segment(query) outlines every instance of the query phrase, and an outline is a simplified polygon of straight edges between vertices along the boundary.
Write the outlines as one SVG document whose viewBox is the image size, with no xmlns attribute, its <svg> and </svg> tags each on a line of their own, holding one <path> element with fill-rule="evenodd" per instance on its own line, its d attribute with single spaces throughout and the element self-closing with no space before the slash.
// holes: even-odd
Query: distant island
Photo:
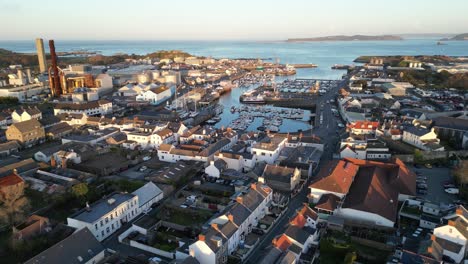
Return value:
<svg viewBox="0 0 468 264">
<path fill-rule="evenodd" d="M 296 38 L 288 39 L 287 42 L 306 42 L 327 41 L 377 41 L 398 40 L 403 40 L 403 38 L 399 36 L 391 35 L 378 35 L 374 36 L 364 35 L 354 35 L 350 36 L 342 35 L 339 35 L 335 36 L 316 37 L 312 38 Z"/>
<path fill-rule="evenodd" d="M 468 40 L 468 33 L 463 33 L 465 34 L 460 34 L 453 36 L 455 37 L 448 38 L 444 38 L 439 41 L 461 41 Z"/>
</svg>

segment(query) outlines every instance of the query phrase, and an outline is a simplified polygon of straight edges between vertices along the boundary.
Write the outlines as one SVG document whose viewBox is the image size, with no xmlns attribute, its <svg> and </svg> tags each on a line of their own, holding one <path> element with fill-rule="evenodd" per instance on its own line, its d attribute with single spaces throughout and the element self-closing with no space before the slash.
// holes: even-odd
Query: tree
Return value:
<svg viewBox="0 0 468 264">
<path fill-rule="evenodd" d="M 74 185 L 71 190 L 73 195 L 76 197 L 81 198 L 82 198 L 87 195 L 88 191 L 89 191 L 88 187 L 86 183 L 81 183 Z"/>
<path fill-rule="evenodd" d="M 356 252 L 352 251 L 354 252 L 348 252 L 345 257 L 344 262 L 346 264 L 350 264 L 355 263 L 353 262 L 357 259 L 357 255 Z"/>
<path fill-rule="evenodd" d="M 414 162 L 417 163 L 421 163 L 423 160 L 423 156 L 422 152 L 418 149 L 416 149 L 414 153 Z"/>
<path fill-rule="evenodd" d="M 24 183 L 22 184 L 18 184 L 2 188 L 0 191 L 0 221 L 8 224 L 12 224 L 16 222 L 19 222 L 23 219 L 24 215 L 29 207 L 29 203 L 28 199 L 24 195 Z"/>
</svg>

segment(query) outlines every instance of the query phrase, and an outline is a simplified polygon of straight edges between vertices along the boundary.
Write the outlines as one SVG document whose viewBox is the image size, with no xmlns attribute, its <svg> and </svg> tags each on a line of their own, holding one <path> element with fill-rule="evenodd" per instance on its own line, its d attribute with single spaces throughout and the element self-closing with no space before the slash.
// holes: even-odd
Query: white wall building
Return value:
<svg viewBox="0 0 468 264">
<path fill-rule="evenodd" d="M 137 195 L 124 193 L 114 193 L 106 199 L 102 199 L 90 205 L 71 216 L 67 218 L 67 225 L 79 229 L 87 227 L 97 239 L 100 242 L 115 232 L 124 224 L 135 218 L 139 213 L 139 203 Z"/>
<path fill-rule="evenodd" d="M 143 213 L 147 212 L 151 210 L 151 206 L 156 203 L 163 199 L 163 193 L 161 189 L 152 182 L 150 181 L 143 186 L 132 193 L 133 194 L 137 196 L 138 196 L 139 208 L 139 212 Z"/>
<path fill-rule="evenodd" d="M 54 115 L 65 113 L 74 114 L 85 114 L 88 116 L 100 116 L 112 113 L 112 102 L 105 100 L 100 100 L 96 101 L 82 103 L 60 103 L 54 106 Z"/>
</svg>

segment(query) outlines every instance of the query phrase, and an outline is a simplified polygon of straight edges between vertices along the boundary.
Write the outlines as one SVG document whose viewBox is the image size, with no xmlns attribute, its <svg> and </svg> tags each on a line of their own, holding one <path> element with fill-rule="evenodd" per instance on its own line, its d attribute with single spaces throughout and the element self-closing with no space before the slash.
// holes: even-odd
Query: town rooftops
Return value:
<svg viewBox="0 0 468 264">
<path fill-rule="evenodd" d="M 85 208 L 76 213 L 69 217 L 70 218 L 78 220 L 89 223 L 93 223 L 100 218 L 113 210 L 121 204 L 131 199 L 136 196 L 134 194 L 122 193 L 114 193 L 104 199 L 99 200 L 88 207 L 90 208 Z"/>
<path fill-rule="evenodd" d="M 291 182 L 291 178 L 293 177 L 296 170 L 297 169 L 274 165 L 267 164 L 264 170 L 262 175 L 264 179 L 270 180 L 289 183 Z"/>
<path fill-rule="evenodd" d="M 355 178 L 353 186 L 345 199 L 342 208 L 350 208 L 362 211 L 374 213 L 384 217 L 394 222 L 396 218 L 398 206 L 398 189 L 393 186 L 390 172 L 380 167 L 364 167 L 360 168 L 358 173 Z"/>
<path fill-rule="evenodd" d="M 0 144 L 0 152 L 7 151 L 14 149 L 17 149 L 21 147 L 17 141 L 7 141 L 9 142 L 1 143 Z"/>
<path fill-rule="evenodd" d="M 468 119 L 457 118 L 449 117 L 437 117 L 433 119 L 434 123 L 434 126 L 443 128 L 447 128 L 457 130 L 468 131 Z"/>
<path fill-rule="evenodd" d="M 96 100 L 98 101 L 94 101 L 83 103 L 59 103 L 54 106 L 54 109 L 73 110 L 85 110 L 89 109 L 98 108 L 102 105 L 109 104 L 111 104 L 111 102 L 106 100 Z"/>
<path fill-rule="evenodd" d="M 356 121 L 356 122 L 349 124 L 348 127 L 354 129 L 372 130 L 376 130 L 378 128 L 379 124 L 379 122 L 365 121 Z"/>
<path fill-rule="evenodd" d="M 26 112 L 30 115 L 32 116 L 34 115 L 41 114 L 41 112 L 36 106 L 34 107 L 29 107 L 17 109 L 13 112 L 15 112 L 20 115 L 24 112 Z"/>
<path fill-rule="evenodd" d="M 334 211 L 337 207 L 341 199 L 337 196 L 333 194 L 323 194 L 315 206 L 315 208 L 327 211 Z"/>
<path fill-rule="evenodd" d="M 159 150 L 162 151 L 170 151 L 173 147 L 173 145 L 169 144 L 160 144 L 159 146 Z"/>
<path fill-rule="evenodd" d="M 158 196 L 162 193 L 162 190 L 152 182 L 150 181 L 132 193 L 133 194 L 137 196 L 138 196 L 139 206 L 140 207 L 144 205 L 154 198 Z"/>
<path fill-rule="evenodd" d="M 428 134 L 431 130 L 430 129 L 418 126 L 409 126 L 405 128 L 404 131 L 410 133 L 414 135 L 421 136 Z"/>
<path fill-rule="evenodd" d="M 32 131 L 38 128 L 42 128 L 43 127 L 39 121 L 35 119 L 31 119 L 29 120 L 20 122 L 12 124 L 11 126 L 16 127 L 21 133 L 25 133 L 31 131 Z"/>
<path fill-rule="evenodd" d="M 18 175 L 14 172 L 13 173 L 7 176 L 3 177 L 0 178 L 0 189 L 4 187 L 12 186 L 22 182 L 24 182 L 23 178 Z"/>
<path fill-rule="evenodd" d="M 83 228 L 34 257 L 25 262 L 25 264 L 61 264 L 65 262 L 72 264 L 79 264 L 86 263 L 104 251 L 105 249 L 97 240 L 88 228 Z"/>
<path fill-rule="evenodd" d="M 316 181 L 310 185 L 310 188 L 320 189 L 342 194 L 348 193 L 351 185 L 356 175 L 359 168 L 358 166 L 346 160 L 341 160 L 337 162 L 332 162 L 326 165 L 320 172 Z"/>
</svg>

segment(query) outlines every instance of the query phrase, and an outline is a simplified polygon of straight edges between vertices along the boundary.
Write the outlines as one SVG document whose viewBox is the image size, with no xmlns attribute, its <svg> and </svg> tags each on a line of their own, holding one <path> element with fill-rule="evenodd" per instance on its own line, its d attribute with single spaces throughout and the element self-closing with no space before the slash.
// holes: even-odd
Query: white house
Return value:
<svg viewBox="0 0 468 264">
<path fill-rule="evenodd" d="M 124 224 L 132 220 L 140 213 L 139 206 L 138 196 L 133 194 L 123 193 L 115 193 L 104 199 L 99 200 L 67 218 L 67 225 L 79 229 L 88 228 L 99 242 L 103 240 L 115 232 Z"/>
<path fill-rule="evenodd" d="M 146 91 L 142 92 L 136 96 L 136 100 L 139 101 L 144 101 L 148 102 L 153 105 L 158 105 L 164 102 L 169 99 L 172 95 L 172 93 L 171 89 L 165 86 L 159 86 L 161 87 L 151 89 Z"/>
<path fill-rule="evenodd" d="M 105 100 L 97 100 L 99 101 L 94 101 L 82 103 L 59 103 L 54 106 L 54 115 L 58 115 L 63 113 L 76 114 L 85 114 L 88 116 L 100 116 L 112 113 L 112 102 Z"/>
<path fill-rule="evenodd" d="M 16 123 L 26 121 L 33 119 L 37 119 L 38 120 L 42 119 L 42 112 L 36 107 L 28 107 L 26 108 L 18 109 L 14 111 L 11 115 L 13 123 Z"/>
<path fill-rule="evenodd" d="M 464 207 L 460 206 L 456 211 L 456 218 L 449 221 L 447 225 L 435 228 L 433 232 L 432 240 L 433 242 L 432 249 L 434 249 L 435 244 L 437 244 L 436 248 L 441 248 L 443 255 L 447 256 L 453 259 L 457 263 L 463 263 L 463 259 L 466 261 L 468 254 L 468 211 Z"/>
<path fill-rule="evenodd" d="M 438 139 L 437 135 L 434 131 L 434 129 L 429 129 L 422 127 L 414 126 L 410 126 L 403 131 L 402 141 L 409 144 L 414 146 L 422 150 L 429 151 L 444 151 L 444 147 L 440 143 L 440 139 Z"/>
<path fill-rule="evenodd" d="M 139 212 L 146 212 L 150 210 L 152 205 L 163 199 L 163 193 L 161 189 L 152 182 L 150 181 L 132 193 L 138 197 L 139 205 Z"/>
<path fill-rule="evenodd" d="M 222 171 L 226 169 L 227 167 L 227 163 L 222 159 L 218 159 L 215 161 L 210 161 L 210 165 L 209 166 L 205 168 L 205 172 L 208 176 L 213 177 L 219 178 L 221 175 Z"/>
<path fill-rule="evenodd" d="M 268 136 L 267 141 L 257 143 L 252 146 L 251 150 L 251 154 L 255 155 L 253 159 L 254 159 L 256 163 L 261 162 L 265 162 L 268 164 L 272 164 L 276 161 L 279 156 L 281 151 L 285 146 L 287 142 L 287 138 L 279 135 L 275 135 L 273 136 Z"/>
</svg>

